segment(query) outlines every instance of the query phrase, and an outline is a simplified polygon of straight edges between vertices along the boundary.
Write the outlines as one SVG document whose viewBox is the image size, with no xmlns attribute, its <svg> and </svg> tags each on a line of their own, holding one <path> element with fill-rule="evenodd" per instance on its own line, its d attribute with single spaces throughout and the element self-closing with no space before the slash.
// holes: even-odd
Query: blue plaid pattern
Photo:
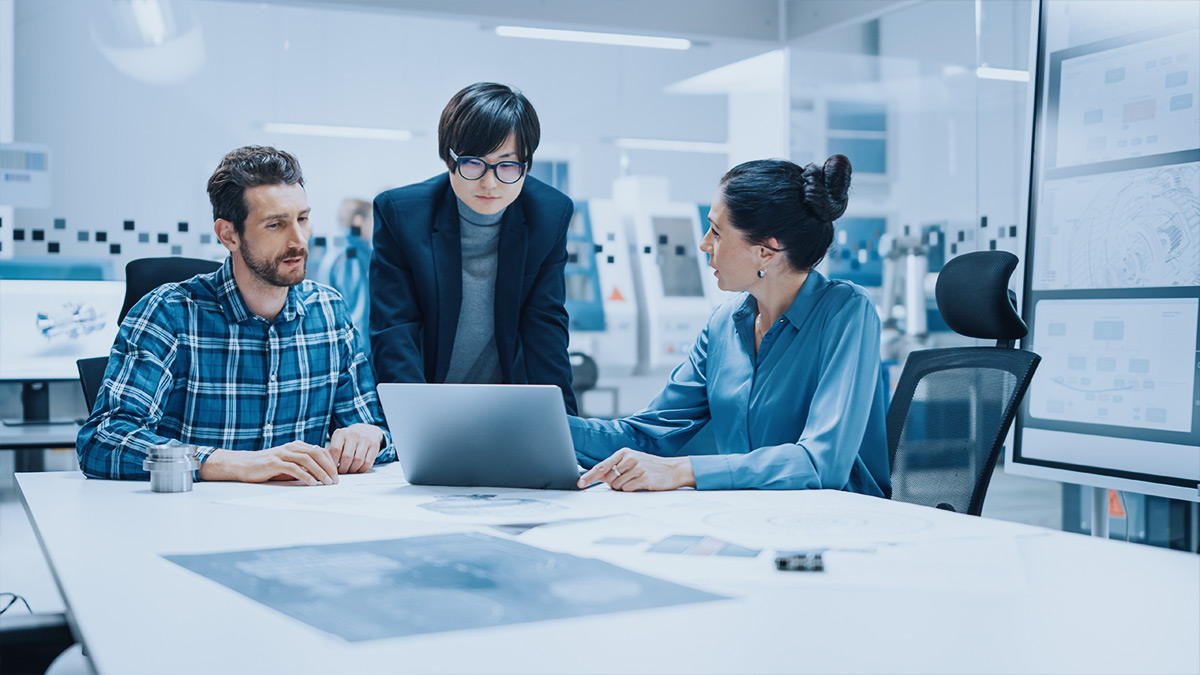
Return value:
<svg viewBox="0 0 1200 675">
<path fill-rule="evenodd" d="M 244 451 L 265 449 L 298 440 L 324 447 L 331 431 L 356 423 L 372 424 L 385 429 L 385 443 L 375 463 L 393 462 L 396 453 L 379 407 L 373 375 L 341 296 L 331 288 L 307 280 L 289 290 L 285 306 L 273 323 L 251 313 L 237 288 L 229 258 L 219 270 L 176 284 L 164 284 L 142 299 L 126 317 L 115 340 L 94 409 L 78 435 L 76 448 L 81 468 L 91 478 L 148 479 L 142 465 L 150 445 L 169 443 L 197 444 L 201 465 L 216 448 Z"/>
</svg>

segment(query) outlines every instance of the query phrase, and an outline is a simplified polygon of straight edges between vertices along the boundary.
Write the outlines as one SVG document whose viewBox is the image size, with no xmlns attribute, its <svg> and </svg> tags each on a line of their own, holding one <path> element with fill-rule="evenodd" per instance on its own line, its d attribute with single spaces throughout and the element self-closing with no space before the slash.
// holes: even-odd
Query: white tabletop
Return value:
<svg viewBox="0 0 1200 675">
<path fill-rule="evenodd" d="M 199 483 L 190 493 L 156 494 L 146 483 L 88 480 L 74 473 L 19 474 L 18 484 L 77 631 L 99 673 L 564 672 L 1113 672 L 1200 672 L 1200 556 L 1023 526 L 834 491 L 625 494 L 596 489 L 578 493 L 513 492 L 557 503 L 588 520 L 564 520 L 515 535 L 442 517 L 415 518 L 410 498 L 426 489 L 407 486 L 395 465 L 327 487 Z M 730 598 L 679 606 L 350 643 L 307 625 L 163 559 L 162 554 L 202 553 L 407 537 L 470 530 L 614 564 L 626 569 Z M 674 533 L 709 536 L 764 551 L 754 559 L 648 553 L 645 546 L 606 546 L 615 537 L 652 542 Z M 778 572 L 773 567 L 774 549 L 828 547 L 825 572 Z"/>
</svg>

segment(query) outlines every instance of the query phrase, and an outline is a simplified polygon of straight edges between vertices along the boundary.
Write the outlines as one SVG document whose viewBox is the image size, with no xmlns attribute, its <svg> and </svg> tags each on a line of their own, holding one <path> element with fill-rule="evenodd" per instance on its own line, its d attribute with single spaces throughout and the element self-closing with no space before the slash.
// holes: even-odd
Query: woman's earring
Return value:
<svg viewBox="0 0 1200 675">
<path fill-rule="evenodd" d="M 760 268 L 757 273 L 758 278 L 765 278 L 765 270 L 761 268 Z"/>
</svg>

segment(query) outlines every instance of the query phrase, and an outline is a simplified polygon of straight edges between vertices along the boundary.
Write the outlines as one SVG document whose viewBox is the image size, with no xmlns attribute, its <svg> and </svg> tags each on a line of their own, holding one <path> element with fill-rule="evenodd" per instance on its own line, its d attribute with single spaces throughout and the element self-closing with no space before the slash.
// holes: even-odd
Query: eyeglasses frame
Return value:
<svg viewBox="0 0 1200 675">
<path fill-rule="evenodd" d="M 517 183 L 526 175 L 528 168 L 526 162 L 506 160 L 492 164 L 485 161 L 481 157 L 475 156 L 458 156 L 452 149 L 446 148 L 451 158 L 455 163 L 456 170 L 460 177 L 467 181 L 481 180 L 490 169 L 498 181 L 503 184 L 510 185 Z M 476 178 L 469 178 L 462 174 L 462 162 L 465 160 L 477 160 L 485 166 L 485 170 Z M 516 164 L 520 166 L 521 170 L 521 174 L 514 180 L 510 182 L 502 179 L 498 173 L 498 167 L 502 164 Z"/>
</svg>

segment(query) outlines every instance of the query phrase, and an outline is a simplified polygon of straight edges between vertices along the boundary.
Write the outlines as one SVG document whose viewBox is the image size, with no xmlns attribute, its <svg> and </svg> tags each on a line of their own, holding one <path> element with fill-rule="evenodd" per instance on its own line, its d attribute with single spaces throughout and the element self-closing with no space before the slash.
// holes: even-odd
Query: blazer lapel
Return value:
<svg viewBox="0 0 1200 675">
<path fill-rule="evenodd" d="M 519 381 L 513 377 L 512 368 L 515 361 L 522 288 L 525 272 L 528 232 L 528 228 L 519 198 L 507 208 L 501 222 L 501 230 L 497 258 L 497 273 L 495 287 L 495 300 L 494 329 L 497 348 L 504 381 L 511 383 L 524 383 L 523 377 Z"/>
<path fill-rule="evenodd" d="M 444 349 L 438 349 L 437 356 L 435 382 L 442 382 L 447 374 L 461 307 L 462 283 L 461 237 L 456 198 L 447 181 L 445 192 L 435 213 L 432 236 L 432 250 L 438 301 L 437 335 L 432 344 L 445 345 Z"/>
</svg>

